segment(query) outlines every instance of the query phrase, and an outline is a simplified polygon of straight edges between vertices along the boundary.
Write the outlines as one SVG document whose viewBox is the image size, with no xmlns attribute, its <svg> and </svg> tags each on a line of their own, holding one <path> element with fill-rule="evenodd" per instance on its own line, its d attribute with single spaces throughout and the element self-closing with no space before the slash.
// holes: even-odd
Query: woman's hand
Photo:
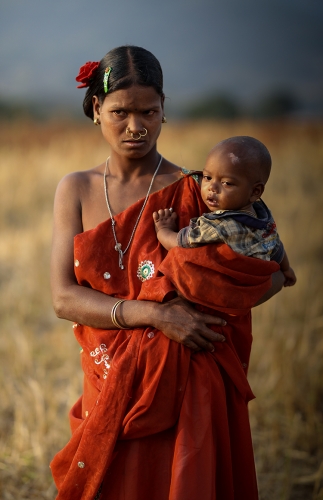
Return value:
<svg viewBox="0 0 323 500">
<path fill-rule="evenodd" d="M 205 314 L 196 310 L 187 300 L 178 297 L 162 305 L 157 308 L 157 318 L 154 326 L 163 332 L 168 338 L 184 345 L 195 351 L 205 350 L 213 353 L 214 349 L 212 342 L 221 342 L 225 341 L 225 337 L 207 327 L 208 324 L 224 326 L 226 323 L 224 319 L 211 315 Z"/>
</svg>

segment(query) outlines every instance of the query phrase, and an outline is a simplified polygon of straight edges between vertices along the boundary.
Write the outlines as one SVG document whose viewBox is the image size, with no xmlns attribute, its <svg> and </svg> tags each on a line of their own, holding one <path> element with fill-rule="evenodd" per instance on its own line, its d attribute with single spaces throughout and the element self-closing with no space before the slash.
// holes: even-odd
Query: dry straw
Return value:
<svg viewBox="0 0 323 500">
<path fill-rule="evenodd" d="M 49 261 L 53 196 L 58 181 L 67 172 L 89 168 L 104 161 L 109 152 L 97 129 L 90 126 L 78 127 L 74 124 L 62 127 L 54 124 L 40 126 L 20 123 L 0 126 L 0 182 L 1 186 L 0 213 L 1 238 L 0 243 L 0 366 L 0 499 L 52 499 L 55 494 L 48 467 L 51 456 L 68 441 L 69 431 L 67 412 L 81 393 L 82 379 L 77 345 L 69 323 L 57 320 L 52 311 L 49 282 Z M 273 170 L 263 198 L 273 211 L 280 233 L 298 277 L 297 287 L 284 290 L 269 302 L 254 311 L 254 343 L 249 377 L 257 399 L 249 404 L 259 482 L 262 500 L 283 499 L 323 499 L 323 362 L 323 283 L 322 262 L 323 248 L 322 227 L 323 199 L 321 192 L 323 181 L 323 124 L 290 123 L 256 124 L 251 122 L 219 123 L 168 124 L 159 142 L 160 154 L 180 165 L 193 169 L 202 168 L 208 150 L 219 140 L 234 135 L 251 135 L 263 140 L 273 155 Z"/>
</svg>

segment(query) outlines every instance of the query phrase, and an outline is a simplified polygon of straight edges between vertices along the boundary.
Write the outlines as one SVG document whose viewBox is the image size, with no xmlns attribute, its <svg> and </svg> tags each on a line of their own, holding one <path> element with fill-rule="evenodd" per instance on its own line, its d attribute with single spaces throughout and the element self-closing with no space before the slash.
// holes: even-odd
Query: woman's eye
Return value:
<svg viewBox="0 0 323 500">
<path fill-rule="evenodd" d="M 125 111 L 121 110 L 114 110 L 113 113 L 118 116 L 124 116 L 126 115 Z"/>
<path fill-rule="evenodd" d="M 144 114 L 148 116 L 152 116 L 155 112 L 154 110 L 147 110 L 143 112 L 145 113 Z"/>
</svg>

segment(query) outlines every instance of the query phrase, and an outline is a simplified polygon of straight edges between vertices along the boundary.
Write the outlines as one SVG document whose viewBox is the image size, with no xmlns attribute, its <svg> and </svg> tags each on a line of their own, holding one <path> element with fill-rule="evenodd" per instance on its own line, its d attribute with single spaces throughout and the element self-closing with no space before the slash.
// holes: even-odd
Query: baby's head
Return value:
<svg viewBox="0 0 323 500">
<path fill-rule="evenodd" d="M 210 152 L 207 158 L 205 167 L 203 171 L 203 178 L 201 188 L 201 193 L 203 200 L 211 211 L 222 210 L 250 210 L 253 202 L 260 198 L 264 190 L 264 187 L 269 177 L 271 168 L 271 157 L 267 148 L 258 140 L 254 138 L 246 136 L 237 136 L 222 141 L 215 146 Z"/>
</svg>

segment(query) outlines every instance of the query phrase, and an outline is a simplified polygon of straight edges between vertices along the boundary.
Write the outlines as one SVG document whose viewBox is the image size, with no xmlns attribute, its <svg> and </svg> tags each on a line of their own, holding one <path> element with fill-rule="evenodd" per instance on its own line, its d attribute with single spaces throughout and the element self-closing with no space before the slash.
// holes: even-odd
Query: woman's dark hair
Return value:
<svg viewBox="0 0 323 500">
<path fill-rule="evenodd" d="M 144 48 L 128 45 L 130 46 L 121 46 L 113 49 L 106 54 L 100 62 L 98 69 L 96 71 L 84 98 L 83 107 L 85 115 L 93 120 L 93 110 L 92 97 L 97 96 L 101 105 L 107 95 L 104 91 L 103 81 L 104 73 L 107 67 L 112 67 L 108 80 L 109 94 L 120 89 L 126 89 L 134 85 L 153 87 L 160 96 L 164 97 L 163 88 L 163 73 L 159 62 L 153 54 Z"/>
</svg>

